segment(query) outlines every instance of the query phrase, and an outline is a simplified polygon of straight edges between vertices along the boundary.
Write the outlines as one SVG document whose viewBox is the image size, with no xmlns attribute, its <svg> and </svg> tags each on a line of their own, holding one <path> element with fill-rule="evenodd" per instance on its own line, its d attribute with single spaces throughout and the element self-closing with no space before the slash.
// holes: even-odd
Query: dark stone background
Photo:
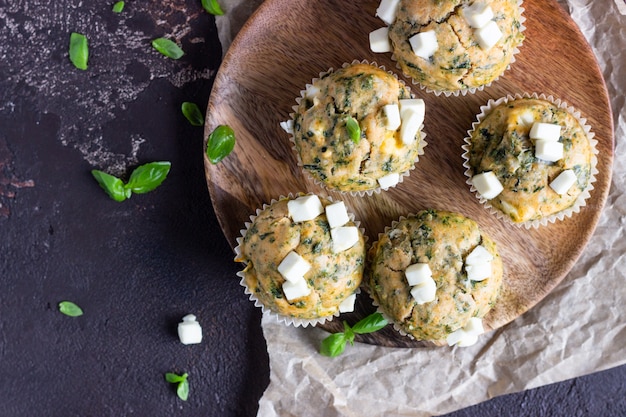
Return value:
<svg viewBox="0 0 626 417">
<path fill-rule="evenodd" d="M 269 362 L 260 326 L 260 312 L 248 301 L 238 283 L 233 254 L 216 221 L 205 182 L 202 155 L 202 128 L 190 126 L 179 111 L 182 101 L 194 101 L 204 110 L 221 55 L 214 18 L 203 11 L 198 0 L 128 2 L 122 15 L 111 13 L 111 3 L 93 0 L 50 2 L 42 0 L 0 0 L 0 416 L 213 416 L 255 416 L 259 398 L 269 382 Z M 451 414 L 455 416 L 626 416 L 626 366 L 497 399 Z M 89 171 L 95 167 L 126 178 L 135 166 L 155 160 L 171 160 L 173 170 L 159 189 L 118 204 L 109 199 L 93 180 Z M 88 35 L 91 55 L 87 72 L 75 69 L 68 60 L 67 48 L 72 30 Z M 176 335 L 176 323 L 187 313 L 196 313 L 205 333 L 202 345 L 180 345 Z M 180 61 L 169 60 L 151 49 L 150 41 L 163 35 L 177 40 L 187 53 Z M 163 376 L 168 372 L 188 372 L 191 388 L 189 402 L 180 401 Z M 83 307 L 85 314 L 77 319 L 59 314 L 57 303 L 69 299 Z"/>
</svg>

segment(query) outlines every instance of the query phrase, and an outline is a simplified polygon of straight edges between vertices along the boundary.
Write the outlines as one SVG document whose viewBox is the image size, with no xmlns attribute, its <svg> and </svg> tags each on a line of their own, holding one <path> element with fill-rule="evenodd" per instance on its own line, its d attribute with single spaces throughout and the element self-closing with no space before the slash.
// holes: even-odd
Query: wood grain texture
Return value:
<svg viewBox="0 0 626 417">
<path fill-rule="evenodd" d="M 288 119 L 300 90 L 321 72 L 355 60 L 366 60 L 385 66 L 411 85 L 401 74 L 388 54 L 376 54 L 369 51 L 368 33 L 384 24 L 374 15 L 379 1 L 293 0 L 267 0 L 246 24 L 229 50 L 216 77 L 208 107 L 205 137 L 219 124 L 228 124 L 236 131 L 237 143 L 234 153 L 214 167 L 205 157 L 205 168 L 208 186 L 216 214 L 228 241 L 234 247 L 241 228 L 258 207 L 282 195 L 300 192 L 312 192 L 344 201 L 365 229 L 371 244 L 385 227 L 400 217 L 427 208 L 445 209 L 458 212 L 477 221 L 482 229 L 497 242 L 505 265 L 504 285 L 500 301 L 484 321 L 488 329 L 500 328 L 536 304 L 562 280 L 577 260 L 596 226 L 609 189 L 614 145 L 611 111 L 606 88 L 593 53 L 575 24 L 555 1 L 525 0 L 526 38 L 512 67 L 493 85 L 476 94 L 457 97 L 434 96 L 412 85 L 412 92 L 426 103 L 425 129 L 428 144 L 415 169 L 397 188 L 369 197 L 343 196 L 320 188 L 307 178 L 296 165 L 296 157 L 279 123 Z M 544 93 L 560 98 L 581 111 L 598 140 L 598 176 L 586 206 L 571 218 L 538 229 L 528 230 L 505 224 L 482 207 L 465 182 L 461 144 L 476 115 L 488 100 L 524 92 Z M 359 338 L 364 342 L 390 346 L 422 346 L 419 342 L 400 336 L 389 326 L 381 332 Z M 353 321 L 374 310 L 368 296 L 364 291 L 358 299 L 357 311 L 346 318 Z M 333 331 L 341 328 L 341 322 L 336 320 L 322 327 Z"/>
</svg>

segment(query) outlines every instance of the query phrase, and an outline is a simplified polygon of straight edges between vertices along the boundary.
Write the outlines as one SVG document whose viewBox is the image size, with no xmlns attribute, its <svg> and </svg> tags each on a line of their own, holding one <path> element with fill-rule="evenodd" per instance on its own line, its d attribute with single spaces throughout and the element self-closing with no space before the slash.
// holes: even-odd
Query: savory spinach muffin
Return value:
<svg viewBox="0 0 626 417">
<path fill-rule="evenodd" d="M 357 290 L 362 280 L 365 256 L 365 241 L 362 233 L 348 215 L 342 202 L 334 203 L 313 195 L 294 198 L 282 198 L 259 210 L 238 240 L 236 261 L 245 263 L 245 269 L 238 274 L 242 279 L 241 283 L 257 305 L 287 319 L 288 323 L 299 325 L 313 324 L 338 314 L 341 304 Z"/>
<path fill-rule="evenodd" d="M 458 93 L 485 86 L 503 74 L 512 61 L 514 55 L 524 39 L 522 9 L 516 0 L 400 0 L 394 19 L 388 30 L 393 55 L 402 71 L 424 87 L 435 92 Z"/>
<path fill-rule="evenodd" d="M 424 144 L 421 128 L 424 117 L 423 100 L 411 98 L 410 90 L 393 75 L 376 66 L 365 63 L 353 63 L 335 71 L 331 71 L 312 81 L 299 99 L 293 115 L 293 140 L 303 168 L 316 180 L 331 190 L 343 192 L 364 192 L 393 186 L 413 167 Z"/>
<path fill-rule="evenodd" d="M 368 253 L 368 282 L 370 293 L 382 313 L 389 317 L 397 329 L 419 340 L 428 341 L 436 345 L 445 344 L 449 336 L 466 327 L 472 318 L 482 319 L 496 303 L 503 280 L 503 266 L 494 241 L 481 232 L 476 222 L 456 213 L 433 210 L 426 210 L 397 221 L 381 234 Z M 434 292 L 427 298 L 417 297 L 415 289 L 419 289 L 434 280 Z M 424 266 L 428 276 L 419 275 L 416 283 L 413 273 L 416 266 Z"/>
<path fill-rule="evenodd" d="M 567 213 L 581 204 L 588 195 L 588 191 L 594 178 L 596 160 L 594 142 L 588 127 L 575 115 L 575 111 L 541 96 L 533 95 L 504 98 L 490 103 L 487 110 L 480 115 L 463 147 L 468 180 L 483 201 L 515 224 L 536 225 L 544 219 L 555 221 L 554 215 Z M 495 184 L 494 190 L 487 183 Z"/>
</svg>

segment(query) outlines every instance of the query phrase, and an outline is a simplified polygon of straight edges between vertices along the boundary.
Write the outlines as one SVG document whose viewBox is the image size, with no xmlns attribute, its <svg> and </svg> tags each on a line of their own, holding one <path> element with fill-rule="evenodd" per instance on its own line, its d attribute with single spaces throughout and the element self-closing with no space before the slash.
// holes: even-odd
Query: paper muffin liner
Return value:
<svg viewBox="0 0 626 417">
<path fill-rule="evenodd" d="M 381 314 L 392 326 L 396 332 L 403 336 L 408 337 L 409 339 L 421 342 L 426 346 L 433 346 L 435 347 L 448 346 L 447 341 L 437 341 L 425 339 L 419 339 L 410 333 L 407 332 L 390 316 L 380 304 L 378 300 L 374 295 L 372 290 L 369 284 L 370 272 L 368 268 L 366 268 L 366 274 L 363 287 L 365 288 L 377 312 Z M 417 216 L 417 213 L 411 213 L 405 216 L 401 216 L 396 220 L 392 221 L 391 225 L 386 226 L 383 232 L 379 233 L 375 242 L 373 242 L 370 248 L 374 247 L 381 239 L 386 234 L 400 223 L 405 220 L 411 217 Z M 494 329 L 486 328 L 485 333 Z M 368 258 L 367 260 L 368 266 L 370 261 L 368 251 Z M 491 309 L 484 315 L 486 316 L 493 310 Z"/>
<path fill-rule="evenodd" d="M 424 124 L 422 124 L 418 132 L 420 136 L 420 141 L 418 149 L 418 154 L 410 168 L 403 172 L 399 173 L 399 179 L 398 183 L 391 187 L 383 189 L 379 186 L 368 190 L 352 191 L 344 191 L 332 188 L 312 175 L 304 166 L 301 156 L 297 149 L 295 142 L 294 132 L 288 132 L 290 135 L 289 139 L 293 150 L 297 158 L 297 164 L 306 177 L 312 180 L 318 186 L 330 191 L 344 195 L 359 196 L 359 197 L 368 196 L 396 187 L 403 182 L 404 178 L 409 176 L 411 171 L 415 168 L 419 160 L 420 156 L 424 154 L 424 149 L 427 145 L 426 138 L 426 133 L 424 130 Z M 311 86 L 318 80 L 325 76 L 334 72 L 332 67 L 324 72 L 320 72 L 318 77 L 312 79 L 311 83 L 305 85 L 305 89 L 300 91 L 300 96 L 295 99 L 297 105 L 292 107 L 293 112 L 289 114 L 291 122 L 293 121 L 298 110 L 300 104 L 306 93 L 307 89 Z M 387 70 L 384 66 L 380 66 L 375 62 L 370 62 L 366 60 L 354 60 L 350 63 L 341 64 L 343 69 L 351 65 L 358 64 L 367 64 L 378 68 L 395 77 L 402 86 L 406 86 L 406 83 L 398 78 L 397 74 Z M 415 98 L 414 94 L 410 90 L 410 97 Z"/>
<path fill-rule="evenodd" d="M 582 117 L 580 112 L 561 99 L 549 95 L 534 93 L 519 93 L 514 96 L 510 95 L 495 100 L 491 99 L 486 105 L 480 107 L 481 112 L 476 117 L 476 121 L 472 123 L 472 128 L 468 130 L 462 146 L 465 171 L 466 181 L 471 190 L 488 211 L 500 219 L 510 224 L 528 229 L 536 228 L 565 219 L 580 211 L 586 204 L 586 200 L 590 197 L 590 193 L 594 188 L 593 184 L 596 180 L 597 168 L 597 141 L 586 119 Z M 591 149 L 590 174 L 587 186 L 580 194 L 571 207 L 542 218 L 523 222 L 515 222 L 506 214 L 491 205 L 490 201 L 481 196 L 473 185 L 471 180 L 474 174 L 469 163 L 469 154 L 471 147 L 471 136 L 476 128 L 493 109 L 505 103 L 524 98 L 538 99 L 548 101 L 557 107 L 565 110 L 578 121 L 588 138 Z"/>
<path fill-rule="evenodd" d="M 338 310 L 332 315 L 309 319 L 305 319 L 288 316 L 279 313 L 272 310 L 261 302 L 247 285 L 244 273 L 242 269 L 235 274 L 241 278 L 239 283 L 244 289 L 244 293 L 249 296 L 249 300 L 253 302 L 255 306 L 261 308 L 262 313 L 266 313 L 276 318 L 278 322 L 297 327 L 303 327 L 314 326 L 331 321 L 341 314 Z M 254 222 L 260 213 L 279 201 L 286 200 L 292 200 L 301 196 L 312 195 L 315 193 L 298 193 L 295 195 L 289 192 L 288 196 L 281 195 L 278 199 L 273 199 L 268 203 L 264 203 L 262 208 L 257 208 L 255 214 L 250 216 L 250 222 L 244 222 L 244 228 L 240 230 L 241 237 L 236 238 L 237 244 L 235 248 L 235 262 L 246 263 L 241 260 L 241 246 L 244 238 L 249 228 Z M 355 220 L 354 214 L 348 210 L 348 217 L 355 225 L 359 230 L 363 237 L 366 245 L 368 239 L 363 228 L 360 227 L 360 222 Z M 329 197 L 321 197 L 333 203 L 341 200 L 335 200 Z M 353 293 L 360 294 L 360 289 L 358 286 Z M 368 254 L 366 250 L 365 256 Z"/>
<path fill-rule="evenodd" d="M 501 77 L 509 70 L 511 66 L 516 60 L 515 56 L 519 53 L 519 49 L 523 44 L 523 40 L 520 44 L 514 47 L 511 52 L 511 60 L 505 69 L 496 77 L 490 82 L 478 87 L 473 87 L 465 89 L 451 90 L 435 90 L 423 85 L 418 81 L 414 79 L 403 71 L 394 52 L 390 58 L 396 63 L 396 67 L 408 78 L 410 78 L 413 85 L 417 85 L 421 89 L 428 93 L 431 93 L 437 96 L 443 95 L 448 97 L 453 95 L 457 97 L 460 95 L 464 96 L 468 94 L 473 94 L 478 91 L 482 91 L 485 87 L 489 87 Z M 524 13 L 525 9 L 522 5 L 524 0 L 518 0 L 518 7 L 520 11 L 520 17 L 519 21 L 520 25 L 520 33 L 523 33 L 526 29 L 524 24 L 526 20 Z"/>
</svg>

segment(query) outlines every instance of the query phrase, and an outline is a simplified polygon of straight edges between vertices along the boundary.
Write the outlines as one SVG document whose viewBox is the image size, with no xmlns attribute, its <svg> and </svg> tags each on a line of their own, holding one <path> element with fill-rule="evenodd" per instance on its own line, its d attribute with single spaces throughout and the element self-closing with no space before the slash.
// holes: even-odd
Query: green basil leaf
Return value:
<svg viewBox="0 0 626 417">
<path fill-rule="evenodd" d="M 83 311 L 82 310 L 79 306 L 72 302 L 68 301 L 63 301 L 59 303 L 58 307 L 60 312 L 68 316 L 75 317 L 81 316 L 83 315 Z"/>
<path fill-rule="evenodd" d="M 69 58 L 76 68 L 83 70 L 87 70 L 88 56 L 89 55 L 88 48 L 88 42 L 86 37 L 82 34 L 73 32 L 70 36 L 69 54 Z"/>
<path fill-rule="evenodd" d="M 119 202 L 123 201 L 130 196 L 130 192 L 124 189 L 124 185 L 122 180 L 114 176 L 99 170 L 91 170 L 92 175 L 99 184 L 112 199 Z"/>
<path fill-rule="evenodd" d="M 378 312 L 375 312 L 356 323 L 352 328 L 353 332 L 359 334 L 372 333 L 377 331 L 385 327 L 388 323 L 386 319 Z"/>
<path fill-rule="evenodd" d="M 355 118 L 351 117 L 348 117 L 346 121 L 346 127 L 348 131 L 348 133 L 352 141 L 357 144 L 359 143 L 361 135 L 361 130 L 358 122 Z"/>
<path fill-rule="evenodd" d="M 204 126 L 204 117 L 201 112 L 199 108 L 195 103 L 191 102 L 183 102 L 181 106 L 181 110 L 183 114 L 187 119 L 191 125 L 196 126 Z"/>
<path fill-rule="evenodd" d="M 165 376 L 166 381 L 170 383 L 178 383 L 186 379 L 186 375 L 188 374 L 184 374 L 181 376 L 174 373 L 166 373 Z"/>
<path fill-rule="evenodd" d="M 164 181 L 170 171 L 171 163 L 166 161 L 162 162 L 153 162 L 142 165 L 136 168 L 132 173 L 127 184 L 125 186 L 126 189 L 138 194 L 146 193 L 155 189 Z"/>
<path fill-rule="evenodd" d="M 345 334 L 342 332 L 332 334 L 324 339 L 321 344 L 320 353 L 325 356 L 335 357 L 341 354 L 345 349 L 347 341 Z"/>
<path fill-rule="evenodd" d="M 184 401 L 187 401 L 189 393 L 189 383 L 186 377 L 185 379 L 178 384 L 177 389 L 177 394 L 180 399 Z"/>
<path fill-rule="evenodd" d="M 183 50 L 174 42 L 169 39 L 165 38 L 158 38 L 152 41 L 152 47 L 162 54 L 172 59 L 176 60 L 181 58 L 184 54 Z"/>
<path fill-rule="evenodd" d="M 226 125 L 220 125 L 209 135 L 206 152 L 209 159 L 212 164 L 216 164 L 230 154 L 234 148 L 235 144 L 235 137 L 233 129 Z"/>
<path fill-rule="evenodd" d="M 347 341 L 348 342 L 351 344 L 353 344 L 355 336 L 355 332 L 353 330 L 346 321 L 343 322 L 344 326 L 344 334 Z"/>
<path fill-rule="evenodd" d="M 113 5 L 112 10 L 115 13 L 120 13 L 123 11 L 125 4 L 125 2 L 123 1 L 118 1 Z"/>
<path fill-rule="evenodd" d="M 205 10 L 209 13 L 213 15 L 223 15 L 224 13 L 221 7 L 217 1 L 218 0 L 201 0 L 202 5 Z"/>
</svg>

